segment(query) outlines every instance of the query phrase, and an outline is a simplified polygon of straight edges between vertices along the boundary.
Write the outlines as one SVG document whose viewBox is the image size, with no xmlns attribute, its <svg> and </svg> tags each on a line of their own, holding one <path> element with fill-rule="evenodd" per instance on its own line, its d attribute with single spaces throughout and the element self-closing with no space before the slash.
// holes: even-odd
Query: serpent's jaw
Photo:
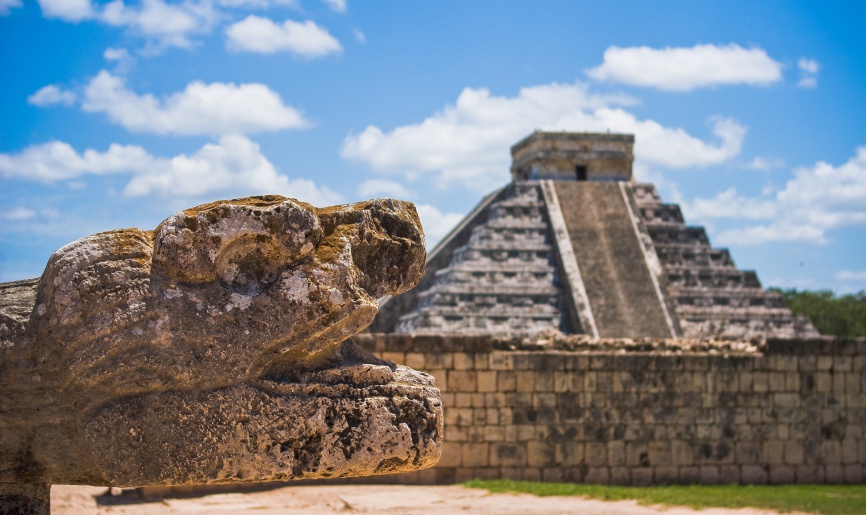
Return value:
<svg viewBox="0 0 866 515">
<path fill-rule="evenodd" d="M 113 405 L 90 416 L 85 426 L 88 442 L 99 449 L 97 459 L 100 471 L 110 483 L 120 485 L 214 483 L 354 476 L 410 471 L 434 466 L 441 454 L 443 418 L 439 393 L 429 375 L 378 360 L 346 341 L 340 348 L 342 363 L 294 377 L 263 378 L 249 384 L 202 392 L 169 392 L 140 396 Z"/>
</svg>

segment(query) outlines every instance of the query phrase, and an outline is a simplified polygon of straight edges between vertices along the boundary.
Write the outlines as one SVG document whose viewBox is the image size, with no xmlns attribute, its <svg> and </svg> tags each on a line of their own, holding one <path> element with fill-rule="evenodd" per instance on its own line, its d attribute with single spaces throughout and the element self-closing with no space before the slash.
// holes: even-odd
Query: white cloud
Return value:
<svg viewBox="0 0 866 515">
<path fill-rule="evenodd" d="M 227 30 L 227 48 L 236 51 L 269 54 L 281 51 L 288 51 L 309 58 L 318 57 L 343 50 L 340 43 L 324 29 L 310 20 L 303 22 L 287 20 L 280 26 L 267 18 L 250 15 L 245 19 L 230 26 Z"/>
<path fill-rule="evenodd" d="M 742 197 L 732 188 L 711 199 L 696 199 L 683 205 L 686 217 L 692 221 L 718 218 L 763 220 L 762 224 L 739 227 L 724 231 L 715 239 L 721 244 L 759 244 L 771 241 L 795 241 L 819 244 L 827 243 L 827 231 L 847 226 L 866 226 L 866 146 L 857 149 L 856 155 L 838 167 L 821 161 L 811 168 L 800 168 L 781 190 L 772 195 L 759 198 Z"/>
<path fill-rule="evenodd" d="M 54 141 L 45 144 L 29 146 L 17 154 L 0 154 L 0 175 L 5 177 L 50 182 L 78 177 L 86 174 L 99 175 L 114 173 L 136 173 L 144 171 L 151 165 L 153 158 L 140 146 L 112 144 L 106 152 L 87 150 L 80 154 L 65 142 Z"/>
<path fill-rule="evenodd" d="M 131 68 L 135 61 L 135 60 L 125 48 L 115 48 L 109 47 L 103 53 L 103 58 L 107 61 L 114 64 L 114 73 L 117 75 L 125 75 Z"/>
<path fill-rule="evenodd" d="M 820 66 L 817 60 L 803 57 L 798 62 L 798 66 L 800 70 L 806 73 L 815 74 L 818 72 Z"/>
<path fill-rule="evenodd" d="M 743 227 L 722 231 L 714 241 L 724 245 L 757 245 L 769 242 L 803 242 L 815 244 L 825 244 L 826 240 L 823 229 L 807 223 L 794 223 L 785 220 L 781 220 L 775 223 Z"/>
<path fill-rule="evenodd" d="M 6 211 L 0 211 L 0 220 L 11 221 L 19 221 L 28 219 L 33 217 L 36 215 L 36 211 L 20 206 Z"/>
<path fill-rule="evenodd" d="M 129 52 L 123 48 L 107 48 L 103 54 L 104 59 L 110 61 L 114 61 L 123 62 L 131 59 Z"/>
<path fill-rule="evenodd" d="M 162 0 L 144 0 L 136 7 L 129 6 L 122 0 L 112 0 L 106 3 L 94 4 L 89 0 L 38 0 L 45 17 L 61 19 L 70 22 L 93 20 L 113 26 L 128 28 L 133 34 L 141 36 L 148 40 L 153 52 L 166 47 L 175 47 L 188 48 L 192 46 L 191 35 L 209 32 L 221 17 L 211 0 L 186 0 L 176 3 L 167 3 Z"/>
<path fill-rule="evenodd" d="M 366 37 L 364 33 L 362 31 L 358 29 L 353 29 L 353 34 L 358 42 L 362 43 L 366 43 Z"/>
<path fill-rule="evenodd" d="M 222 136 L 218 142 L 204 145 L 192 155 L 181 154 L 170 158 L 154 157 L 138 146 L 111 145 L 105 153 L 89 149 L 80 154 L 65 142 L 53 142 L 29 147 L 17 155 L 0 154 L 0 173 L 3 177 L 50 182 L 89 175 L 130 174 L 131 178 L 123 190 L 124 195 L 130 197 L 147 196 L 191 198 L 221 194 L 232 196 L 263 194 L 280 194 L 298 198 L 316 205 L 330 205 L 342 202 L 344 197 L 307 179 L 292 179 L 280 173 L 261 152 L 257 144 L 242 136 Z"/>
<path fill-rule="evenodd" d="M 835 274 L 834 278 L 837 280 L 846 281 L 855 281 L 866 282 L 866 270 L 858 271 L 845 270 L 841 270 Z"/>
<path fill-rule="evenodd" d="M 380 196 L 402 199 L 410 198 L 414 195 L 403 187 L 401 184 L 392 181 L 377 179 L 368 179 L 358 186 L 358 193 L 361 197 L 370 198 Z"/>
<path fill-rule="evenodd" d="M 418 204 L 416 207 L 424 231 L 427 248 L 431 249 L 461 221 L 465 215 L 458 213 L 443 213 L 434 206 L 426 204 Z"/>
<path fill-rule="evenodd" d="M 267 8 L 275 6 L 290 7 L 296 8 L 299 7 L 299 2 L 295 0 L 218 0 L 217 3 L 222 6 L 230 8 Z"/>
<path fill-rule="evenodd" d="M 616 106 L 634 104 L 634 99 L 621 95 L 599 95 L 590 93 L 586 85 L 578 83 L 571 85 L 553 84 L 522 88 L 516 97 L 496 97 L 485 89 L 464 88 L 454 105 L 450 105 L 417 124 L 402 126 L 386 133 L 376 126 L 369 126 L 359 134 L 350 135 L 345 139 L 341 151 L 342 157 L 367 162 L 373 169 L 388 173 L 405 173 L 410 180 L 422 174 L 435 174 L 440 187 L 458 184 L 484 191 L 507 180 L 510 160 L 508 147 L 535 129 L 631 133 L 636 135 L 635 152 L 639 164 L 650 164 L 676 168 L 705 166 L 723 162 L 739 154 L 746 128 L 729 119 L 717 118 L 711 119 L 711 129 L 720 141 L 716 144 L 707 143 L 677 128 L 669 128 L 651 120 L 639 120 L 632 114 Z"/>
<path fill-rule="evenodd" d="M 253 133 L 306 127 L 308 123 L 298 111 L 283 103 L 279 95 L 262 84 L 253 83 L 245 84 L 192 82 L 182 91 L 160 99 L 148 94 L 140 95 L 126 88 L 123 79 L 103 70 L 86 87 L 83 108 L 88 111 L 105 113 L 111 120 L 132 131 L 162 134 L 180 134 L 184 135 L 205 134 Z"/>
<path fill-rule="evenodd" d="M 303 179 L 291 179 L 278 173 L 272 163 L 262 154 L 257 144 L 242 136 L 222 136 L 217 144 L 207 144 L 190 156 L 182 154 L 169 159 L 160 159 L 147 173 L 135 175 L 124 190 L 124 195 L 131 196 L 194 197 L 220 192 L 229 192 L 233 195 L 281 194 L 295 197 L 315 205 L 331 205 L 343 201 L 341 196 L 325 188 L 318 187 L 311 181 Z"/>
<path fill-rule="evenodd" d="M 65 21 L 75 22 L 87 19 L 94 15 L 90 0 L 37 0 L 45 17 L 52 18 L 59 18 Z"/>
<path fill-rule="evenodd" d="M 776 203 L 769 199 L 761 199 L 745 198 L 738 195 L 735 188 L 730 188 L 709 199 L 696 199 L 691 202 L 684 203 L 683 208 L 688 211 L 689 218 L 709 219 L 718 218 L 766 219 L 777 216 L 777 208 Z"/>
<path fill-rule="evenodd" d="M 803 57 L 798 60 L 798 67 L 800 71 L 800 78 L 797 84 L 798 87 L 805 88 L 813 88 L 817 87 L 817 74 L 820 68 L 820 66 L 817 60 Z"/>
<path fill-rule="evenodd" d="M 190 35 L 211 31 L 220 16 L 209 1 L 187 1 L 176 4 L 170 4 L 160 0 L 143 0 L 139 8 L 133 8 L 124 4 L 123 0 L 114 0 L 105 5 L 100 15 L 101 20 L 111 25 L 125 27 L 155 42 L 155 51 L 165 47 L 173 47 L 188 48 L 192 46 Z"/>
<path fill-rule="evenodd" d="M 596 80 L 615 82 L 641 87 L 650 87 L 672 91 L 690 91 L 696 88 L 732 84 L 767 85 L 782 79 L 782 65 L 768 56 L 764 50 L 757 48 L 743 48 L 735 44 L 720 46 L 707 44 L 690 47 L 668 47 L 657 49 L 643 46 L 622 48 L 611 45 L 604 53 L 604 62 L 599 66 L 586 71 L 587 75 Z"/>
<path fill-rule="evenodd" d="M 324 3 L 328 5 L 330 9 L 336 12 L 341 13 L 346 12 L 347 4 L 346 0 L 323 0 Z"/>
<path fill-rule="evenodd" d="M 76 99 L 76 95 L 70 91 L 62 90 L 56 85 L 48 85 L 43 87 L 28 97 L 27 102 L 33 105 L 43 107 L 57 104 L 72 105 Z"/>
<path fill-rule="evenodd" d="M 298 0 L 108 0 L 104 1 L 82 0 L 37 0 L 45 17 L 61 19 L 72 23 L 91 21 L 125 29 L 128 35 L 139 37 L 145 40 L 144 54 L 156 54 L 169 47 L 192 48 L 196 43 L 194 37 L 210 33 L 214 28 L 231 19 L 236 15 L 230 11 L 237 9 L 266 9 L 276 7 L 300 8 Z M 295 36 L 292 42 L 301 46 L 308 56 L 311 48 L 323 53 L 339 50 L 339 44 L 328 33 L 310 21 L 291 31 Z M 0 0 L 0 16 L 10 8 L 20 6 L 21 0 Z M 334 0 L 333 8 L 338 9 L 341 4 L 345 9 L 345 1 Z"/>
<path fill-rule="evenodd" d="M 23 6 L 21 0 L 0 0 L 0 16 L 8 15 L 13 8 L 19 8 Z"/>
<path fill-rule="evenodd" d="M 58 209 L 47 207 L 43 207 L 37 211 L 23 206 L 19 206 L 5 211 L 0 211 L 0 219 L 9 222 L 19 222 L 32 221 L 39 214 L 39 221 L 55 220 L 61 217 Z"/>
<path fill-rule="evenodd" d="M 811 89 L 817 87 L 817 81 L 816 77 L 810 76 L 806 76 L 799 79 L 797 86 L 805 89 Z"/>
<path fill-rule="evenodd" d="M 757 156 L 744 166 L 745 168 L 754 170 L 767 171 L 784 166 L 784 161 L 777 158 L 766 158 L 759 156 Z"/>
</svg>

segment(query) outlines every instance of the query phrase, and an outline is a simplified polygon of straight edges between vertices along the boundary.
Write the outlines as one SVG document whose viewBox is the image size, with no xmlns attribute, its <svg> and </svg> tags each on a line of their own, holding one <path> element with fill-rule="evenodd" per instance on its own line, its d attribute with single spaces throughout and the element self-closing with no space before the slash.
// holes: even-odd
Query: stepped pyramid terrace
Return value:
<svg viewBox="0 0 866 515">
<path fill-rule="evenodd" d="M 370 330 L 383 333 L 529 336 L 550 329 L 597 338 L 729 338 L 811 337 L 819 335 L 808 318 L 793 316 L 779 293 L 764 290 L 755 272 L 738 270 L 728 250 L 712 247 L 703 227 L 687 226 L 678 205 L 663 203 L 653 185 L 636 182 L 632 175 L 633 135 L 536 131 L 512 147 L 512 183 L 488 195 L 428 256 L 426 274 L 416 288 L 399 297 L 381 299 L 379 315 Z"/>
</svg>

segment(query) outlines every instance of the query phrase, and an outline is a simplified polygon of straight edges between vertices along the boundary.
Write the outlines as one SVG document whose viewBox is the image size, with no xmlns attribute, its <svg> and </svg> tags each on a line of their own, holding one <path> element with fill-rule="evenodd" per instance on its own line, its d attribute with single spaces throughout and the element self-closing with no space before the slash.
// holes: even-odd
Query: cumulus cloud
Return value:
<svg viewBox="0 0 866 515">
<path fill-rule="evenodd" d="M 86 174 L 101 175 L 116 173 L 137 173 L 145 171 L 150 165 L 153 158 L 143 148 L 133 145 L 112 144 L 106 152 L 100 152 L 89 149 L 80 154 L 67 143 L 58 141 L 29 146 L 17 154 L 0 154 L 0 173 L 6 178 L 15 178 L 51 182 L 78 177 Z"/>
<path fill-rule="evenodd" d="M 369 126 L 360 133 L 347 136 L 340 152 L 344 158 L 365 162 L 375 170 L 385 173 L 404 173 L 410 180 L 426 173 L 435 175 L 441 188 L 459 183 L 483 191 L 508 180 L 509 146 L 535 129 L 603 132 L 607 131 L 631 133 L 636 135 L 635 152 L 639 164 L 659 165 L 672 168 L 697 167 L 721 163 L 739 154 L 746 129 L 731 119 L 711 118 L 711 129 L 719 141 L 715 144 L 703 141 L 678 128 L 666 127 L 652 120 L 641 120 L 620 107 L 633 104 L 634 100 L 627 96 L 591 94 L 585 84 L 553 84 L 522 88 L 516 97 L 498 97 L 483 89 L 465 88 L 455 102 L 419 123 L 398 127 L 388 133 L 375 126 Z"/>
<path fill-rule="evenodd" d="M 777 158 L 766 158 L 759 156 L 757 156 L 745 165 L 745 168 L 754 170 L 767 171 L 784 166 L 784 161 Z"/>
<path fill-rule="evenodd" d="M 230 8 L 267 8 L 275 6 L 290 7 L 296 8 L 300 6 L 298 0 L 217 0 L 219 5 Z"/>
<path fill-rule="evenodd" d="M 169 4 L 159 0 L 144 0 L 137 9 L 125 5 L 122 0 L 115 0 L 105 5 L 100 18 L 110 25 L 128 27 L 134 32 L 155 40 L 159 46 L 169 46 L 187 48 L 193 44 L 189 38 L 192 34 L 208 32 L 215 24 L 219 16 L 209 2 L 185 2 L 177 4 Z"/>
<path fill-rule="evenodd" d="M 319 57 L 342 50 L 340 43 L 326 30 L 310 20 L 303 22 L 287 20 L 280 26 L 267 18 L 251 15 L 243 20 L 228 27 L 226 48 L 236 51 L 269 54 L 281 51 L 286 51 L 309 58 Z"/>
<path fill-rule="evenodd" d="M 57 85 L 48 85 L 41 88 L 27 98 L 27 102 L 33 105 L 42 107 L 59 104 L 70 106 L 76 101 L 76 96 L 73 92 L 60 89 Z"/>
<path fill-rule="evenodd" d="M 198 134 L 244 134 L 306 127 L 308 123 L 296 109 L 284 104 L 280 96 L 263 84 L 205 83 L 197 81 L 191 83 L 182 91 L 160 99 L 150 94 L 140 95 L 128 89 L 123 79 L 103 70 L 89 82 L 85 90 L 83 108 L 87 111 L 104 113 L 113 121 L 132 131 L 165 134 L 193 135 Z"/>
<path fill-rule="evenodd" d="M 656 49 L 644 46 L 623 48 L 612 46 L 605 50 L 603 64 L 586 71 L 587 75 L 596 80 L 614 82 L 640 87 L 649 87 L 672 91 L 690 91 L 696 88 L 730 84 L 767 85 L 782 79 L 782 65 L 768 56 L 761 48 L 743 48 L 735 44 L 724 46 L 706 44 L 689 47 L 669 47 Z"/>
<path fill-rule="evenodd" d="M 795 241 L 819 244 L 827 243 L 827 231 L 841 227 L 866 225 L 866 146 L 857 149 L 855 156 L 838 167 L 821 161 L 810 168 L 799 168 L 781 190 L 773 194 L 755 198 L 741 196 L 732 188 L 710 199 L 697 199 L 682 205 L 686 215 L 690 220 L 706 220 L 723 218 L 762 221 L 756 224 L 738 227 L 724 231 L 715 239 L 721 244 L 759 244 L 772 241 Z"/>
<path fill-rule="evenodd" d="M 13 8 L 21 8 L 22 4 L 21 0 L 0 0 L 0 16 L 8 15 Z"/>
<path fill-rule="evenodd" d="M 127 50 L 123 48 L 112 48 L 110 47 L 105 50 L 103 54 L 104 59 L 111 61 L 124 62 L 130 60 L 131 56 Z"/>
<path fill-rule="evenodd" d="M 135 60 L 125 48 L 116 48 L 108 47 L 103 53 L 103 58 L 110 63 L 113 64 L 113 72 L 117 75 L 125 75 L 132 67 L 135 62 Z"/>
<path fill-rule="evenodd" d="M 156 51 L 166 47 L 175 47 L 188 48 L 192 46 L 191 35 L 209 32 L 220 19 L 220 14 L 211 0 L 187 0 L 177 3 L 167 3 L 162 0 L 144 0 L 138 5 L 134 7 L 128 5 L 122 0 L 113 0 L 107 3 L 94 4 L 89 0 L 38 0 L 44 16 L 50 18 L 57 18 L 70 22 L 77 22 L 91 20 L 130 30 L 132 34 L 143 37 L 151 43 L 151 50 Z"/>
<path fill-rule="evenodd" d="M 427 204 L 418 204 L 416 207 L 424 231 L 427 248 L 431 249 L 459 223 L 464 218 L 465 214 L 455 213 L 443 213 L 434 206 Z"/>
<path fill-rule="evenodd" d="M 123 193 L 128 196 L 141 196 L 156 195 L 164 197 L 192 197 L 224 191 L 230 192 L 234 195 L 246 195 L 276 193 L 299 198 L 316 205 L 330 205 L 343 201 L 341 196 L 306 179 L 290 179 L 286 176 L 278 173 L 272 163 L 262 154 L 257 144 L 242 136 L 222 136 L 217 144 L 206 144 L 194 154 L 189 156 L 183 154 L 169 159 L 160 159 L 148 173 L 135 175 L 127 185 Z"/>
<path fill-rule="evenodd" d="M 235 17 L 232 10 L 266 9 L 276 7 L 300 8 L 297 0 L 144 0 L 137 1 L 123 0 L 94 1 L 90 0 L 37 0 L 45 17 L 59 19 L 74 23 L 90 21 L 125 29 L 128 35 L 140 37 L 146 41 L 144 54 L 156 54 L 169 47 L 190 48 L 196 44 L 195 37 L 212 32 L 214 28 Z M 299 46 L 305 54 L 315 56 L 340 50 L 339 43 L 323 29 L 310 22 L 280 27 L 273 25 L 284 33 L 278 41 L 287 46 L 278 49 L 290 49 Z M 11 7 L 20 6 L 20 0 L 0 0 L 0 16 Z M 329 4 L 335 11 L 345 10 L 345 0 L 330 0 Z M 246 41 L 256 42 L 255 35 L 248 32 L 239 34 Z M 261 28 L 261 25 L 250 24 L 247 29 Z"/>
<path fill-rule="evenodd" d="M 414 195 L 400 184 L 393 181 L 378 179 L 368 179 L 358 186 L 358 194 L 363 197 L 388 197 L 400 199 L 410 198 Z"/>
<path fill-rule="evenodd" d="M 94 16 L 94 12 L 90 0 L 37 0 L 39 4 L 44 16 L 50 18 L 59 18 L 65 21 L 75 22 L 90 18 Z"/>
<path fill-rule="evenodd" d="M 19 206 L 11 209 L 10 210 L 0 211 L 0 220 L 9 221 L 20 221 L 29 219 L 35 216 L 36 212 L 23 206 Z"/>
<path fill-rule="evenodd" d="M 735 188 L 729 188 L 715 197 L 707 199 L 697 199 L 686 204 L 689 216 L 702 219 L 715 218 L 769 219 L 775 217 L 778 212 L 776 203 L 768 199 L 745 198 L 738 195 Z"/>
<path fill-rule="evenodd" d="M 806 73 L 815 74 L 819 71 L 819 64 L 817 60 L 803 57 L 798 62 L 798 66 L 800 70 Z"/>
<path fill-rule="evenodd" d="M 323 2 L 329 6 L 329 8 L 335 12 L 342 13 L 346 11 L 347 5 L 346 0 L 323 0 Z"/>
<path fill-rule="evenodd" d="M 307 179 L 292 179 L 280 173 L 261 152 L 256 143 L 242 136 L 221 136 L 217 143 L 208 143 L 191 155 L 182 154 L 167 158 L 153 156 L 138 146 L 112 144 L 105 153 L 90 149 L 80 153 L 63 141 L 31 146 L 17 154 L 0 154 L 0 174 L 5 178 L 51 182 L 88 175 L 127 174 L 131 176 L 122 193 L 129 197 L 147 196 L 193 198 L 221 193 L 228 196 L 238 196 L 273 193 L 300 198 L 317 205 L 328 205 L 343 202 L 342 196 Z"/>
<path fill-rule="evenodd" d="M 808 89 L 817 88 L 817 78 L 813 76 L 806 75 L 801 77 L 799 81 L 797 82 L 797 86 L 801 88 Z"/>
<path fill-rule="evenodd" d="M 803 57 L 798 62 L 798 67 L 800 71 L 800 78 L 797 84 L 798 87 L 805 88 L 813 88 L 817 87 L 817 76 L 820 66 L 817 60 Z"/>
<path fill-rule="evenodd" d="M 841 270 L 835 274 L 834 278 L 838 280 L 847 281 L 855 281 L 866 282 L 866 270 L 858 271 L 845 270 Z"/>
</svg>

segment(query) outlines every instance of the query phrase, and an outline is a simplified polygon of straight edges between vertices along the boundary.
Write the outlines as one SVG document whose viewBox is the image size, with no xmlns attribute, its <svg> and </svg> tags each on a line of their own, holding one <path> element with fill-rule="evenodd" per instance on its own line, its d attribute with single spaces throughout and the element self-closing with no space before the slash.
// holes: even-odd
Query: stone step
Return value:
<svg viewBox="0 0 866 515">
<path fill-rule="evenodd" d="M 419 298 L 431 295 L 446 295 L 462 297 L 472 297 L 476 298 L 480 296 L 499 297 L 504 303 L 510 298 L 517 299 L 540 296 L 556 298 L 559 290 L 553 286 L 536 283 L 527 283 L 518 285 L 520 290 L 515 291 L 515 284 L 486 284 L 458 283 L 450 282 L 443 284 L 438 284 L 423 292 L 419 293 Z"/>
<path fill-rule="evenodd" d="M 679 291 L 689 288 L 753 288 L 760 289 L 761 285 L 754 271 L 743 271 L 725 268 L 680 268 L 668 271 L 667 277 L 669 289 Z"/>
<path fill-rule="evenodd" d="M 601 337 L 671 337 L 671 331 L 665 319 L 662 303 L 655 288 L 618 182 L 565 182 L 555 182 L 556 191 L 598 331 Z"/>
<path fill-rule="evenodd" d="M 645 204 L 639 206 L 640 213 L 645 223 L 649 226 L 660 225 L 685 226 L 685 222 L 680 207 L 675 204 Z"/>
<path fill-rule="evenodd" d="M 547 225 L 542 215 L 545 207 L 537 185 L 519 184 L 509 186 L 487 209 L 478 213 L 469 235 L 453 248 L 447 263 L 440 269 L 428 268 L 428 281 L 414 295 L 414 309 L 400 316 L 395 325 L 396 331 L 422 334 L 478 334 L 486 332 L 501 334 L 530 334 L 546 328 L 561 326 L 562 295 L 555 266 L 555 248 L 550 242 Z"/>
<path fill-rule="evenodd" d="M 678 268 L 695 270 L 701 268 L 723 269 L 736 270 L 735 265 L 727 249 L 714 249 L 706 245 L 661 244 L 654 242 L 655 251 L 659 259 L 668 271 Z"/>
<path fill-rule="evenodd" d="M 658 245 L 665 244 L 687 244 L 704 245 L 709 246 L 709 240 L 703 227 L 698 227 L 676 226 L 665 224 L 663 225 L 648 225 L 648 231 L 654 243 Z"/>
</svg>

